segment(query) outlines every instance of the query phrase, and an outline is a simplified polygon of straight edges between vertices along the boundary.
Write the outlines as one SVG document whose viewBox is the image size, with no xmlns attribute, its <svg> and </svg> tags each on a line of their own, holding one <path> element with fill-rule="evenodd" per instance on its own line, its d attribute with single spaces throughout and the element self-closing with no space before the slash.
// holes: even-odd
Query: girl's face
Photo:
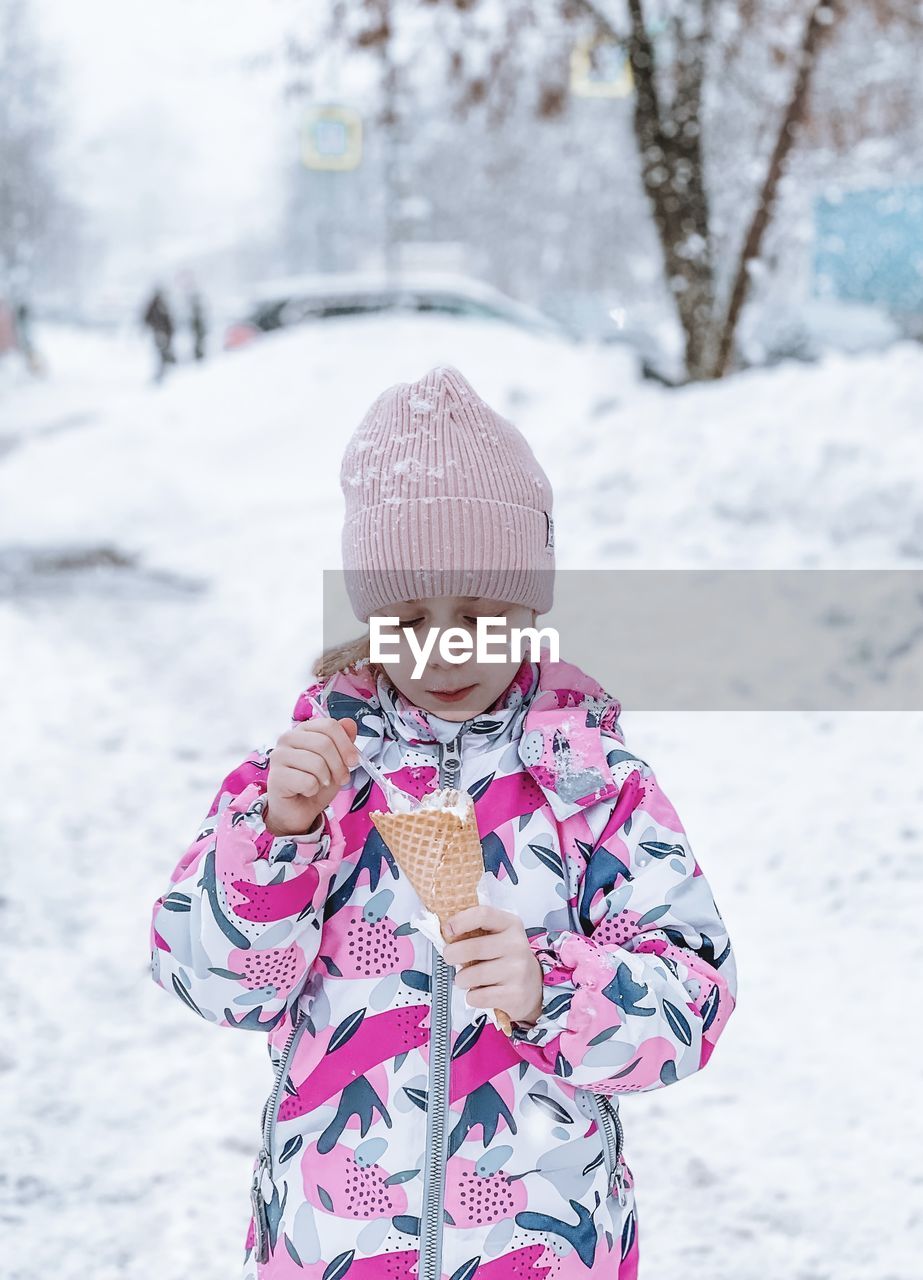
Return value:
<svg viewBox="0 0 923 1280">
<path fill-rule="evenodd" d="M 396 655 L 382 667 L 398 690 L 414 704 L 447 720 L 461 722 L 478 714 L 490 706 L 511 683 L 523 660 L 519 656 L 511 657 L 510 628 L 535 626 L 536 611 L 521 605 L 477 597 L 452 596 L 400 602 L 381 610 L 381 614 L 398 617 L 397 639 L 393 628 L 387 629 L 388 653 Z M 440 637 L 447 628 L 459 628 L 471 638 L 471 653 L 460 661 L 450 661 L 440 653 Z M 478 617 L 498 620 L 501 624 L 490 631 L 487 642 L 491 653 L 502 660 L 479 663 L 476 657 Z M 418 650 L 430 642 L 430 629 L 437 629 L 436 641 L 418 675 L 414 675 L 419 659 L 407 638 L 404 628 L 412 628 Z M 528 658 L 530 651 L 527 642 L 522 654 Z"/>
</svg>

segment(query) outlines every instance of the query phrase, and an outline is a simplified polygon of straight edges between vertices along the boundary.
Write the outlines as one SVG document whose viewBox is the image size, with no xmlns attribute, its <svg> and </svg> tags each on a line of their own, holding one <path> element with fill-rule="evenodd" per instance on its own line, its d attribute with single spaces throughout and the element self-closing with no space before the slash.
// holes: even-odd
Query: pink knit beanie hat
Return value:
<svg viewBox="0 0 923 1280">
<path fill-rule="evenodd" d="M 347 590 L 356 616 L 364 622 L 399 601 L 453 595 L 474 595 L 521 604 L 545 614 L 553 600 L 554 540 L 551 485 L 520 431 L 483 401 L 456 367 L 438 365 L 414 383 L 398 383 L 386 389 L 372 403 L 346 448 L 339 476 L 347 504 L 341 542 Z"/>
</svg>

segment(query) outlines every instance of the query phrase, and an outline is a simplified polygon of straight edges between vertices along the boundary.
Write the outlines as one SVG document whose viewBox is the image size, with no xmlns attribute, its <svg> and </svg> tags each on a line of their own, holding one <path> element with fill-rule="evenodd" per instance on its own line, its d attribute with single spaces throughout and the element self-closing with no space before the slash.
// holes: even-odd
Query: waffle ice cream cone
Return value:
<svg viewBox="0 0 923 1280">
<path fill-rule="evenodd" d="M 478 905 L 477 886 L 484 872 L 483 858 L 473 801 L 469 793 L 450 788 L 428 795 L 412 812 L 373 812 L 370 816 L 401 869 L 409 878 L 425 907 L 437 915 L 443 932 L 446 922 L 460 910 Z M 496 1009 L 497 1020 L 507 1036 L 511 1034 L 511 1023 L 505 1012 Z M 485 930 L 476 930 L 462 936 L 466 938 L 484 936 Z"/>
</svg>

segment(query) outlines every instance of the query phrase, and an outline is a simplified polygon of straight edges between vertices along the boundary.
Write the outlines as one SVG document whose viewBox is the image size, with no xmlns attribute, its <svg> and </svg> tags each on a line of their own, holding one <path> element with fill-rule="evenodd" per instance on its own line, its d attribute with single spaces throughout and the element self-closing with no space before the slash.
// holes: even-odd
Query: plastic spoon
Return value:
<svg viewBox="0 0 923 1280">
<path fill-rule="evenodd" d="M 409 812 L 415 803 L 414 798 L 393 783 L 356 747 L 359 754 L 359 766 L 364 770 L 379 784 L 383 791 L 389 808 L 393 813 Z M 324 706 L 311 695 L 307 694 L 308 700 L 315 710 L 324 716 L 330 716 Z"/>
</svg>

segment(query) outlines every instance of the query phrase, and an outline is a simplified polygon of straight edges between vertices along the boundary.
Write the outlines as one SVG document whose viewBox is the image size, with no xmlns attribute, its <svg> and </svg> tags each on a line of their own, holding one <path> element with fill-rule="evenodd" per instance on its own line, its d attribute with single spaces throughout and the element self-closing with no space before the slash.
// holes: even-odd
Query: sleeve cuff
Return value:
<svg viewBox="0 0 923 1280">
<path fill-rule="evenodd" d="M 311 826 L 306 832 L 287 835 L 276 835 L 265 827 L 265 817 L 268 804 L 268 796 L 265 792 L 260 798 L 258 814 L 267 836 L 272 840 L 273 850 L 278 842 L 280 847 L 286 844 L 318 844 L 324 839 L 326 832 L 326 824 L 324 812 L 319 813 Z"/>
<path fill-rule="evenodd" d="M 538 1019 L 532 1024 L 511 1021 L 511 1034 L 513 1039 L 540 1046 L 549 1038 L 562 1030 L 562 1020 L 569 1005 L 568 993 L 573 993 L 569 983 L 570 971 L 562 967 L 560 959 L 553 943 L 554 935 L 543 931 L 529 938 L 530 946 L 542 969 L 543 979 L 543 1000 L 542 1011 Z"/>
</svg>

